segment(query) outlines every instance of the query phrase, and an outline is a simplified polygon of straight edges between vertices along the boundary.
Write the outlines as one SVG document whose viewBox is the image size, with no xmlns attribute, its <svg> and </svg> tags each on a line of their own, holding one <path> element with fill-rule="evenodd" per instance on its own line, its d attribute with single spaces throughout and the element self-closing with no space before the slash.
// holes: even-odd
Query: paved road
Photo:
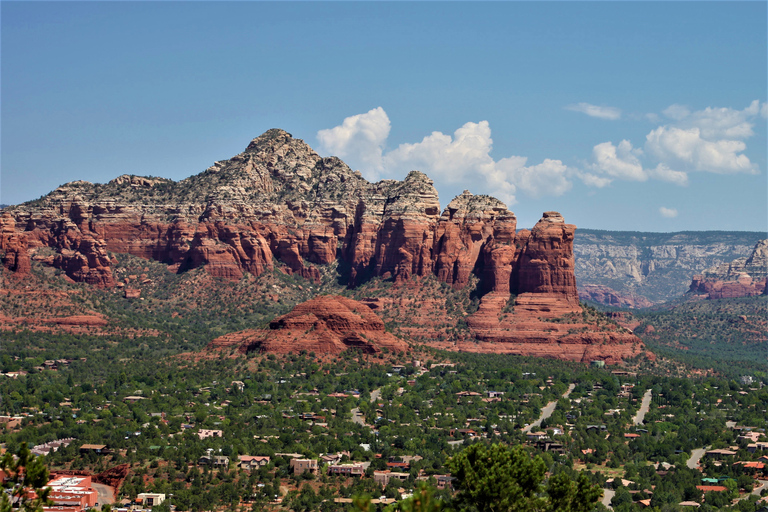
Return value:
<svg viewBox="0 0 768 512">
<path fill-rule="evenodd" d="M 534 428 L 538 428 L 544 420 L 551 416 L 555 409 L 557 404 L 557 401 L 550 402 L 542 409 L 540 417 L 533 423 L 524 427 L 522 430 L 526 433 L 530 432 Z M 567 398 L 576 386 L 575 383 L 570 384 L 568 389 L 562 396 L 563 398 Z"/>
<path fill-rule="evenodd" d="M 97 491 L 98 496 L 96 506 L 101 508 L 101 505 L 114 503 L 114 489 L 107 485 L 95 483 L 92 483 L 93 488 Z"/>
<path fill-rule="evenodd" d="M 690 469 L 695 469 L 698 465 L 701 458 L 704 454 L 711 446 L 706 446 L 708 447 L 693 449 L 690 457 L 687 462 L 687 467 Z"/>
<path fill-rule="evenodd" d="M 612 509 L 611 504 L 610 506 L 611 501 L 615 494 L 615 490 L 611 489 L 603 489 L 604 496 L 603 496 L 602 500 L 602 504 L 606 506 L 607 507 Z"/>
<path fill-rule="evenodd" d="M 761 485 L 760 486 L 756 486 L 751 493 L 752 494 L 759 496 L 762 490 L 767 489 L 768 487 L 768 480 L 759 480 L 759 481 Z"/>
<path fill-rule="evenodd" d="M 353 422 L 366 427 L 365 418 L 357 407 L 351 410 Z M 370 399 L 371 402 L 374 402 L 379 399 L 381 392 L 381 388 L 377 388 L 371 392 Z"/>
<path fill-rule="evenodd" d="M 652 390 L 648 389 L 643 396 L 641 405 L 633 420 L 633 425 L 642 425 L 644 420 L 645 416 L 649 410 L 652 394 Z"/>
</svg>

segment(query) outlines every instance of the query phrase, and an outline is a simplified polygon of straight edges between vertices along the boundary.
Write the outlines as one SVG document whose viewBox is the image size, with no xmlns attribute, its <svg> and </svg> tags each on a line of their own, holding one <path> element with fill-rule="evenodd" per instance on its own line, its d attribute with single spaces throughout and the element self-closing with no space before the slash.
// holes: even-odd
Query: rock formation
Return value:
<svg viewBox="0 0 768 512">
<path fill-rule="evenodd" d="M 355 286 L 375 275 L 402 284 L 414 278 L 433 277 L 458 289 L 466 288 L 471 276 L 479 277 L 480 310 L 466 321 L 481 340 L 510 340 L 493 322 L 513 294 L 515 311 L 529 319 L 580 312 L 575 279 L 573 246 L 575 226 L 566 223 L 558 212 L 546 212 L 533 229 L 516 232 L 516 218 L 500 200 L 465 192 L 450 202 L 441 215 L 438 197 L 432 181 L 423 173 L 413 170 L 403 181 L 387 180 L 371 183 L 336 157 L 322 158 L 301 140 L 275 128 L 254 139 L 240 155 L 216 163 L 203 172 L 181 181 L 124 175 L 102 185 L 79 181 L 66 184 L 38 200 L 4 209 L 0 222 L 0 255 L 4 267 L 20 276 L 29 271 L 31 259 L 59 267 L 70 279 L 103 287 L 116 286 L 109 252 L 129 254 L 162 262 L 174 273 L 203 266 L 214 277 L 237 281 L 246 273 L 258 275 L 275 268 L 319 282 L 323 266 L 339 261 L 348 274 L 348 284 Z M 352 338 L 337 339 L 329 326 L 311 340 L 323 350 L 338 350 Z M 124 296 L 138 298 L 138 292 L 125 287 Z"/>
<path fill-rule="evenodd" d="M 251 142 L 243 153 L 215 164 L 202 173 L 176 183 L 170 180 L 123 175 L 103 185 L 79 181 L 63 185 L 42 199 L 3 210 L 0 243 L 5 267 L 18 273 L 29 272 L 30 254 L 48 246 L 56 251 L 52 264 L 76 281 L 107 287 L 115 285 L 107 252 L 126 253 L 167 263 L 176 272 L 203 266 L 215 277 L 237 280 L 246 272 L 257 275 L 278 265 L 286 272 L 318 280 L 319 267 L 341 259 L 349 265 L 351 285 L 372 275 L 390 277 L 397 282 L 434 273 L 442 281 L 459 288 L 465 286 L 472 271 L 482 276 L 485 291 L 548 293 L 576 300 L 572 247 L 574 226 L 565 225 L 560 215 L 549 211 L 533 231 L 516 233 L 516 217 L 495 198 L 464 193 L 451 201 L 441 216 L 434 183 L 424 174 L 413 170 L 401 183 L 390 179 L 371 184 L 336 158 L 321 158 L 308 145 L 281 130 L 271 130 Z"/>
<path fill-rule="evenodd" d="M 689 292 L 698 295 L 703 295 L 710 299 L 746 297 L 764 294 L 768 294 L 768 239 L 758 241 L 749 257 L 739 258 L 729 263 L 706 269 L 703 274 L 695 275 L 692 280 Z"/>
<path fill-rule="evenodd" d="M 404 352 L 408 350 L 407 344 L 386 331 L 382 320 L 367 306 L 359 302 L 339 296 L 320 296 L 298 305 L 290 312 L 273 320 L 266 330 L 249 330 L 229 334 L 213 340 L 206 349 L 210 351 L 219 351 L 229 348 L 236 348 L 239 353 L 247 353 L 255 351 L 275 353 L 297 353 L 303 350 L 320 354 L 337 354 L 348 349 L 356 349 L 366 353 L 378 353 L 385 349 L 394 352 Z"/>
</svg>

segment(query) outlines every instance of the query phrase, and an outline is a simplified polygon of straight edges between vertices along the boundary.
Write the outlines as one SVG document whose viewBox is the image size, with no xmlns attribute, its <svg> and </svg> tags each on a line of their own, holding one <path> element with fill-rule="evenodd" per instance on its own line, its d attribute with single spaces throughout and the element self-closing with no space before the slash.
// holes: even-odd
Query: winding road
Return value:
<svg viewBox="0 0 768 512">
<path fill-rule="evenodd" d="M 689 469 L 696 469 L 699 464 L 701 458 L 704 454 L 710 447 L 709 446 L 702 448 L 698 448 L 691 451 L 691 455 L 688 460 L 686 464 Z"/>
<path fill-rule="evenodd" d="M 540 417 L 536 421 L 529 425 L 525 426 L 522 430 L 526 433 L 530 432 L 534 428 L 539 428 L 544 420 L 551 416 L 555 409 L 558 401 L 551 401 L 542 409 Z M 575 388 L 576 383 L 570 384 L 568 390 L 561 396 L 566 399 Z"/>
</svg>

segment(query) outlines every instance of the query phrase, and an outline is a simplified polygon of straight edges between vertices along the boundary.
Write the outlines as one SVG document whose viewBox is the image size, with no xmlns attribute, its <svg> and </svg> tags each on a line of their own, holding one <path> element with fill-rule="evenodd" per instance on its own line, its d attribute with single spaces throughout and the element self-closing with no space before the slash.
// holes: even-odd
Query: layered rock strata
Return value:
<svg viewBox="0 0 768 512">
<path fill-rule="evenodd" d="M 748 257 L 738 258 L 732 262 L 707 269 L 703 274 L 694 275 L 689 290 L 693 294 L 705 296 L 710 299 L 746 297 L 764 294 L 768 294 L 768 239 L 758 241 Z"/>
<path fill-rule="evenodd" d="M 566 338 L 536 337 L 523 321 L 512 336 L 498 319 L 513 295 L 515 316 L 526 321 L 580 312 L 574 272 L 574 229 L 558 212 L 546 212 L 533 229 L 517 231 L 516 216 L 495 198 L 465 192 L 452 200 L 441 214 L 434 183 L 424 174 L 413 170 L 403 181 L 387 180 L 371 183 L 336 157 L 322 158 L 303 142 L 276 128 L 251 141 L 245 151 L 228 160 L 217 162 L 202 173 L 180 181 L 123 175 L 103 185 L 77 181 L 63 185 L 42 199 L 5 209 L 0 220 L 0 254 L 4 268 L 20 276 L 30 271 L 30 260 L 38 260 L 62 269 L 70 279 L 105 287 L 116 285 L 109 252 L 124 253 L 165 263 L 170 271 L 179 272 L 202 266 L 214 277 L 237 281 L 246 273 L 258 275 L 275 268 L 318 281 L 324 266 L 338 261 L 352 287 L 376 275 L 400 284 L 431 276 L 460 290 L 468 285 L 471 275 L 479 278 L 480 310 L 466 320 L 476 337 L 484 342 L 537 344 L 536 351 L 548 342 L 565 343 Z M 338 339 L 329 326 L 311 337 L 318 350 L 334 351 L 353 342 L 351 338 Z M 298 335 L 299 326 L 287 330 Z M 126 296 L 138 292 L 126 289 Z M 271 347 L 266 340 L 259 347 Z"/>
<path fill-rule="evenodd" d="M 499 200 L 466 192 L 451 201 L 441 215 L 434 183 L 424 174 L 414 170 L 403 181 L 385 180 L 371 184 L 337 158 L 321 158 L 307 144 L 276 128 L 253 140 L 242 154 L 215 164 L 202 173 L 179 182 L 125 175 L 104 184 L 74 182 L 61 186 L 43 199 L 5 209 L 0 220 L 0 248 L 4 267 L 22 275 L 30 269 L 30 257 L 43 248 L 53 248 L 57 252 L 50 263 L 66 272 L 71 279 L 107 287 L 115 285 L 108 251 L 162 261 L 177 272 L 203 265 L 212 276 L 235 280 L 247 272 L 258 275 L 275 267 L 316 280 L 321 276 L 319 266 L 341 260 L 349 270 L 349 281 L 352 285 L 376 275 L 402 282 L 414 276 L 436 275 L 438 279 L 461 289 L 473 272 L 482 277 L 483 291 L 556 294 L 570 301 L 576 299 L 572 246 L 574 226 L 566 225 L 558 213 L 547 212 L 539 225 L 557 225 L 555 230 L 538 228 L 516 232 L 516 217 Z"/>
<path fill-rule="evenodd" d="M 348 349 L 355 349 L 365 353 L 378 353 L 385 349 L 392 352 L 404 352 L 408 350 L 407 344 L 386 331 L 382 320 L 367 306 L 354 300 L 339 296 L 321 296 L 298 305 L 290 312 L 273 320 L 268 329 L 260 330 L 253 329 L 229 334 L 213 340 L 207 347 L 207 351 L 220 351 L 233 348 L 240 353 L 259 352 L 282 353 L 297 353 L 303 350 L 320 354 L 337 354 Z"/>
</svg>

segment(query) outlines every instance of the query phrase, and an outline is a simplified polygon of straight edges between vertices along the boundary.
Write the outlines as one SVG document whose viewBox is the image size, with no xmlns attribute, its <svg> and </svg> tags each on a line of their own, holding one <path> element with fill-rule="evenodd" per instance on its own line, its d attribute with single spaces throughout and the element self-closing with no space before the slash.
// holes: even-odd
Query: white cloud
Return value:
<svg viewBox="0 0 768 512">
<path fill-rule="evenodd" d="M 746 148 L 746 144 L 741 140 L 724 139 L 712 141 L 706 140 L 702 135 L 702 131 L 697 127 L 686 129 L 674 127 L 662 126 L 650 132 L 646 138 L 646 149 L 663 163 L 670 165 L 682 166 L 686 169 L 724 174 L 744 172 L 755 173 L 756 169 L 747 156 L 742 153 Z"/>
<path fill-rule="evenodd" d="M 531 166 L 524 166 L 528 158 L 520 157 L 510 157 L 499 160 L 496 165 L 496 170 L 506 176 L 509 181 L 532 197 L 537 198 L 544 196 L 559 196 L 570 190 L 572 183 L 568 178 L 571 173 L 568 167 L 559 160 L 545 159 L 542 163 Z"/>
<path fill-rule="evenodd" d="M 436 131 L 423 138 L 421 142 L 410 144 L 403 144 L 386 154 L 384 161 L 389 173 L 403 173 L 413 169 L 418 169 L 435 178 L 450 183 L 462 182 L 468 175 L 475 174 L 487 175 L 495 164 L 489 153 L 492 147 L 491 130 L 487 121 L 482 121 L 478 123 L 468 122 L 454 132 L 454 137 Z"/>
<path fill-rule="evenodd" d="M 662 112 L 665 116 L 671 119 L 675 120 L 679 120 L 684 118 L 690 115 L 690 110 L 686 107 L 682 105 L 677 104 L 673 104 L 663 111 Z"/>
<path fill-rule="evenodd" d="M 348 160 L 350 164 L 360 167 L 364 174 L 371 179 L 376 179 L 382 168 L 382 160 L 383 148 L 390 131 L 390 121 L 383 108 L 377 107 L 364 114 L 359 114 L 345 118 L 342 124 L 336 127 L 319 131 L 317 135 L 321 151 Z"/>
<path fill-rule="evenodd" d="M 667 218 L 674 218 L 678 216 L 678 210 L 673 208 L 660 207 L 659 209 L 659 213 L 663 216 Z"/>
<path fill-rule="evenodd" d="M 569 110 L 583 113 L 591 117 L 610 120 L 618 120 L 621 116 L 621 110 L 615 107 L 600 106 L 594 105 L 584 102 L 580 102 L 580 103 L 567 106 L 566 109 Z"/>
<path fill-rule="evenodd" d="M 388 152 L 383 151 L 390 128 L 389 119 L 381 106 L 366 113 L 346 118 L 341 126 L 317 132 L 322 150 L 350 159 L 350 163 L 361 166 L 361 171 L 366 172 L 365 165 L 379 173 L 391 176 L 403 175 L 412 169 L 420 170 L 435 179 L 445 183 L 458 183 L 475 179 L 480 187 L 510 205 L 516 202 L 516 194 L 519 189 L 533 197 L 558 196 L 568 191 L 573 184 L 569 178 L 577 171 L 567 167 L 561 160 L 545 159 L 541 164 L 527 165 L 527 157 L 511 156 L 495 161 L 491 154 L 493 142 L 488 121 L 467 122 L 451 135 L 436 131 L 415 143 L 405 143 Z"/>
<path fill-rule="evenodd" d="M 659 163 L 655 169 L 651 169 L 647 171 L 648 175 L 651 177 L 665 181 L 682 186 L 688 185 L 688 174 L 682 171 L 678 171 L 671 169 L 663 163 Z"/>
<path fill-rule="evenodd" d="M 694 112 L 682 105 L 674 104 L 663 111 L 664 116 L 673 122 L 656 127 L 647 134 L 644 151 L 633 147 L 629 141 L 623 140 L 616 146 L 611 142 L 604 142 L 593 147 L 593 163 L 587 165 L 592 172 L 578 176 L 589 186 L 602 187 L 617 179 L 640 181 L 656 179 L 682 186 L 688 185 L 690 172 L 696 171 L 723 174 L 746 173 L 756 174 L 759 170 L 744 153 L 747 148 L 745 140 L 754 135 L 754 119 L 768 109 L 756 99 L 742 110 L 710 107 Z M 653 121 L 659 117 L 649 113 L 646 118 Z"/>
<path fill-rule="evenodd" d="M 603 177 L 590 173 L 579 173 L 578 176 L 586 185 L 598 188 L 602 188 L 610 184 L 613 180 L 610 178 Z"/>
<path fill-rule="evenodd" d="M 631 143 L 626 140 L 622 140 L 618 146 L 614 146 L 611 142 L 607 142 L 596 145 L 593 149 L 593 156 L 595 163 L 592 168 L 596 171 L 614 178 L 638 181 L 646 181 L 648 177 L 638 157 L 642 153 L 638 150 L 633 148 Z"/>
</svg>

